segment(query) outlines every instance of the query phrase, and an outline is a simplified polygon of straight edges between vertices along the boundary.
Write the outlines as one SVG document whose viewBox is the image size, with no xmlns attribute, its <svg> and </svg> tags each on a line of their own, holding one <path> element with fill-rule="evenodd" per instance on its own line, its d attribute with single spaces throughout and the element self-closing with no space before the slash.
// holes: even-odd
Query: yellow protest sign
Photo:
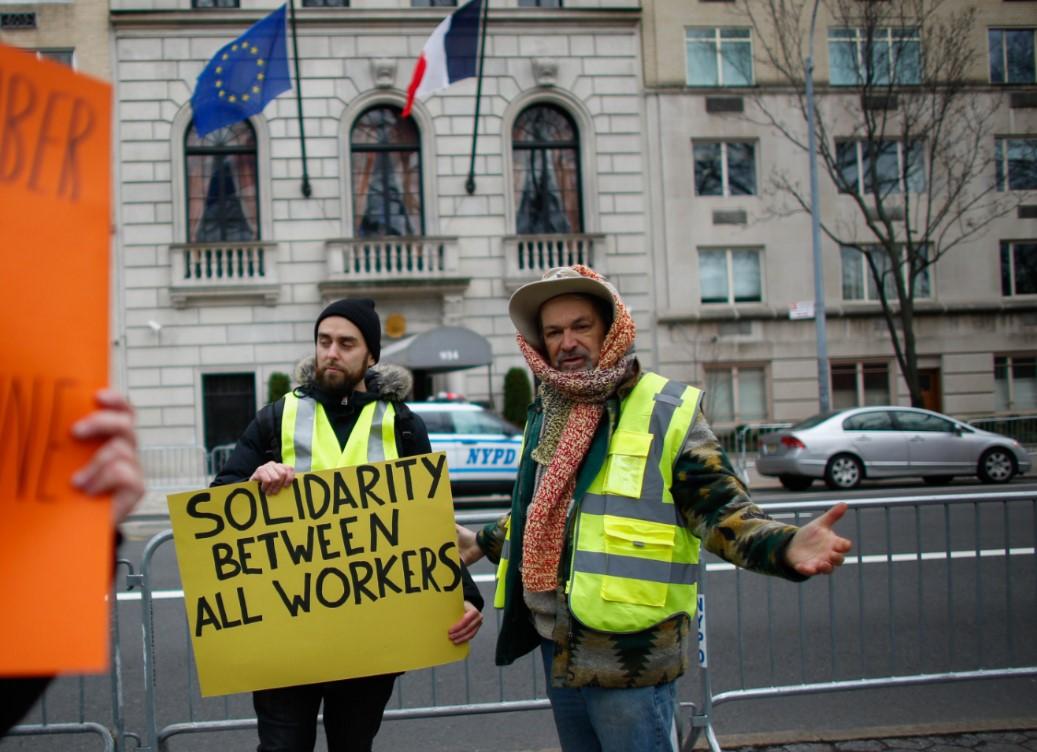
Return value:
<svg viewBox="0 0 1037 752">
<path fill-rule="evenodd" d="M 348 468 L 300 474 L 287 489 L 266 497 L 255 481 L 168 496 L 169 508 L 201 690 L 207 696 L 410 670 L 464 659 L 469 647 L 452 645 L 446 630 L 463 615 L 461 578 L 445 454 L 437 453 Z"/>
</svg>

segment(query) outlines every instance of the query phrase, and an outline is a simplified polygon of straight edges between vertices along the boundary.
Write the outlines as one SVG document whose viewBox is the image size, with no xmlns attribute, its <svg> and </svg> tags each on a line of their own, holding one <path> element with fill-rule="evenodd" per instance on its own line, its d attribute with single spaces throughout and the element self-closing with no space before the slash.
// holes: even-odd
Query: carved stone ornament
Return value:
<svg viewBox="0 0 1037 752">
<path fill-rule="evenodd" d="M 380 88 L 388 88 L 393 86 L 395 82 L 397 66 L 397 60 L 389 58 L 375 58 L 371 60 L 371 70 L 375 85 Z"/>
<path fill-rule="evenodd" d="M 538 86 L 547 87 L 552 87 L 556 85 L 558 73 L 558 63 L 556 59 L 550 58 L 532 58 L 533 76 Z"/>
</svg>

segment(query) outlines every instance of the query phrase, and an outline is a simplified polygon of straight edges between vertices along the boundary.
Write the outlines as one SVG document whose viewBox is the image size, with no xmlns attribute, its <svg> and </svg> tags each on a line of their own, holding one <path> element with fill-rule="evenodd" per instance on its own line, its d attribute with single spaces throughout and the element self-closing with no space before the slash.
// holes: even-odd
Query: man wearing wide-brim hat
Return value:
<svg viewBox="0 0 1037 752">
<path fill-rule="evenodd" d="M 687 669 L 687 640 L 696 605 L 696 580 L 700 546 L 738 566 L 796 581 L 835 570 L 852 544 L 831 529 L 847 508 L 842 503 L 800 529 L 771 519 L 755 505 L 701 412 L 701 390 L 641 369 L 634 352 L 635 325 L 616 288 L 593 270 L 580 265 L 554 269 L 516 291 L 508 304 L 520 349 L 540 384 L 527 418 L 523 451 L 509 515 L 477 534 L 459 527 L 460 546 L 468 563 L 484 554 L 499 563 L 495 606 L 504 608 L 496 653 L 497 664 L 508 664 L 537 647 L 542 651 L 550 699 L 563 752 L 658 752 L 676 750 L 676 679 Z"/>
</svg>

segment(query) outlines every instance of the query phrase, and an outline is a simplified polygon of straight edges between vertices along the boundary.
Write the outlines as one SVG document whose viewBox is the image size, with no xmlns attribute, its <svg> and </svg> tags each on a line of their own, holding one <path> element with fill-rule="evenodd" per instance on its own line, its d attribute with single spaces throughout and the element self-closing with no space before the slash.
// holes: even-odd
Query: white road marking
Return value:
<svg viewBox="0 0 1037 752">
<path fill-rule="evenodd" d="M 885 563 L 889 561 L 896 563 L 942 560 L 949 558 L 946 550 L 937 552 L 909 553 L 894 554 L 890 556 L 879 554 L 861 556 L 848 556 L 843 565 Z M 170 590 L 157 590 L 152 592 L 152 600 L 182 599 L 184 594 L 182 589 Z M 955 560 L 966 560 L 976 558 L 976 550 L 970 549 L 950 552 L 950 559 Z M 707 572 L 735 571 L 736 566 L 725 562 L 707 564 Z M 1005 548 L 980 549 L 980 558 L 996 558 L 1005 556 Z M 1009 556 L 1031 556 L 1035 554 L 1035 547 L 1021 547 L 1008 549 Z M 140 601 L 142 595 L 139 591 L 119 592 L 116 597 L 120 601 Z M 478 583 L 493 583 L 496 578 L 494 574 L 477 574 L 472 577 Z"/>
</svg>

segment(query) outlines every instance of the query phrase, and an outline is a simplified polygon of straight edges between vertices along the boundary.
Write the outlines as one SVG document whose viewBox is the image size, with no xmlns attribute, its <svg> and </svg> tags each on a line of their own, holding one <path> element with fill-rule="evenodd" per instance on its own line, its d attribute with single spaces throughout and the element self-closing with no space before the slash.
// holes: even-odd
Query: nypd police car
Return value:
<svg viewBox="0 0 1037 752">
<path fill-rule="evenodd" d="M 408 402 L 408 407 L 421 418 L 427 429 L 433 452 L 445 451 L 453 494 L 478 493 L 510 493 L 517 473 L 522 437 L 518 430 L 498 416 L 478 405 L 462 402 L 430 402 Z"/>
</svg>

